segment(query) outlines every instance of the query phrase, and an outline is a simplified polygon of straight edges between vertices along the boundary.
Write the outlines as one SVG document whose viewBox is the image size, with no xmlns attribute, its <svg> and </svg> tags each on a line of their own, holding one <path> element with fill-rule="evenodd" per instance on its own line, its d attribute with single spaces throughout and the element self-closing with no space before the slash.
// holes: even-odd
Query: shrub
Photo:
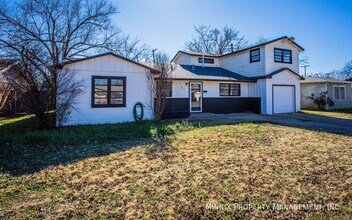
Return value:
<svg viewBox="0 0 352 220">
<path fill-rule="evenodd" d="M 327 95 L 328 92 L 326 91 L 324 91 L 317 94 L 312 93 L 311 96 L 305 97 L 308 99 L 312 100 L 315 105 L 317 105 L 318 109 L 320 110 L 324 110 L 326 105 L 333 106 L 334 104 L 334 103 Z"/>
</svg>

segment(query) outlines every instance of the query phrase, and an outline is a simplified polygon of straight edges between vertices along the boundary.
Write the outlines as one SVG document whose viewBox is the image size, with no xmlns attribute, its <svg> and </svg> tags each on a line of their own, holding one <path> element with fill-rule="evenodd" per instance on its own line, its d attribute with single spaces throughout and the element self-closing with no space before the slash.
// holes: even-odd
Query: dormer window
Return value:
<svg viewBox="0 0 352 220">
<path fill-rule="evenodd" d="M 255 49 L 250 51 L 250 63 L 255 62 L 261 61 L 260 60 L 260 49 L 258 48 L 259 49 Z"/>
<path fill-rule="evenodd" d="M 292 51 L 290 50 L 284 49 L 274 48 L 274 60 L 275 62 L 284 63 L 292 63 Z"/>
<path fill-rule="evenodd" d="M 204 58 L 204 63 L 209 64 L 214 64 L 214 59 L 208 58 Z M 199 58 L 198 59 L 198 63 L 203 63 L 203 58 L 201 57 Z"/>
</svg>

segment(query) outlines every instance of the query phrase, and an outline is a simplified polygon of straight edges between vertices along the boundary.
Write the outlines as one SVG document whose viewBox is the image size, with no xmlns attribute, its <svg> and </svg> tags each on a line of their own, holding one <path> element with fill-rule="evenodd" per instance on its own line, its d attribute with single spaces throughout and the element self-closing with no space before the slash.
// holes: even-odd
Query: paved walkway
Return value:
<svg viewBox="0 0 352 220">
<path fill-rule="evenodd" d="M 190 120 L 211 120 L 229 122 L 266 122 L 270 123 L 281 124 L 294 127 L 303 127 L 308 128 L 314 130 L 321 130 L 329 132 L 336 133 L 347 134 L 352 135 L 352 119 L 344 119 L 313 115 L 301 113 L 284 114 L 268 115 L 263 115 L 247 113 L 220 114 L 204 113 L 191 114 Z"/>
</svg>

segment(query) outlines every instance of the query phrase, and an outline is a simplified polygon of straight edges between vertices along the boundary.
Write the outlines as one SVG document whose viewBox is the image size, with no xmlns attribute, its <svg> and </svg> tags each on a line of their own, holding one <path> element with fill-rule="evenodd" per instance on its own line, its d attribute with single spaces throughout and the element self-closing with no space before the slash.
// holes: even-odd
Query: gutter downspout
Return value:
<svg viewBox="0 0 352 220">
<path fill-rule="evenodd" d="M 205 57 L 204 59 L 204 54 L 202 54 L 202 68 L 204 68 L 204 61 Z"/>
<path fill-rule="evenodd" d="M 325 88 L 327 92 L 325 96 L 326 101 L 328 97 L 328 83 L 326 83 L 325 86 Z M 326 103 L 325 106 L 325 110 L 328 110 L 328 103 Z"/>
</svg>

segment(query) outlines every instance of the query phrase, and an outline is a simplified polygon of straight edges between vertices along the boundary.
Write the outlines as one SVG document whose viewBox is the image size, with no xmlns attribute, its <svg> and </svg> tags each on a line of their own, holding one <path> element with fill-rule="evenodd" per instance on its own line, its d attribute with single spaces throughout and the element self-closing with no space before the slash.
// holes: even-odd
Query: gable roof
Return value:
<svg viewBox="0 0 352 220">
<path fill-rule="evenodd" d="M 324 77 L 308 77 L 303 81 L 300 83 L 337 83 L 348 84 L 352 84 L 352 82 L 346 81 L 341 80 L 332 78 Z"/>
<path fill-rule="evenodd" d="M 204 55 L 206 57 L 218 58 L 219 56 L 220 55 L 215 55 L 207 53 L 195 52 L 187 51 L 179 50 L 171 60 L 170 62 L 174 62 L 173 61 L 178 55 L 182 53 L 187 55 L 194 56 L 202 56 Z"/>
<path fill-rule="evenodd" d="M 232 52 L 225 54 L 219 55 L 215 55 L 207 53 L 203 53 L 186 51 L 179 50 L 176 54 L 171 60 L 171 62 L 180 54 L 182 53 L 187 55 L 196 56 L 200 56 L 204 55 L 206 57 L 212 57 L 217 58 L 226 56 L 242 52 L 244 51 L 253 49 L 259 47 L 264 46 L 271 43 L 281 40 L 286 39 L 292 39 L 286 36 L 283 36 L 272 40 L 271 40 L 258 44 L 248 47 Z M 300 50 L 304 51 L 304 48 L 292 40 L 289 41 L 300 49 Z"/>
<path fill-rule="evenodd" d="M 109 53 L 104 53 L 96 55 L 83 58 L 66 61 L 62 63 L 63 66 L 66 65 L 70 64 L 87 60 L 96 58 L 110 55 L 126 61 L 134 64 L 148 69 L 152 71 L 158 71 L 153 68 L 149 66 L 139 63 L 124 57 L 116 54 L 115 53 L 107 52 Z"/>
<path fill-rule="evenodd" d="M 171 73 L 170 74 L 170 78 L 173 80 L 192 80 L 213 81 L 225 81 L 248 82 L 256 82 L 256 79 L 249 78 L 219 67 L 207 67 L 188 65 L 183 65 L 177 64 L 179 65 L 175 65 L 175 67 Z"/>
<path fill-rule="evenodd" d="M 271 40 L 258 44 L 248 47 L 232 52 L 225 54 L 221 55 L 220 57 L 221 57 L 234 54 L 248 50 L 249 50 L 259 47 L 264 46 L 271 43 L 281 40 L 286 39 L 292 39 L 286 36 L 282 36 L 284 37 L 281 37 Z M 292 40 L 289 41 L 296 46 L 303 51 L 304 51 L 304 48 L 300 46 L 300 45 L 296 43 Z"/>
<path fill-rule="evenodd" d="M 300 78 L 302 80 L 306 79 L 300 75 L 292 70 L 288 68 L 283 68 L 281 69 L 280 69 L 264 76 L 255 77 L 253 78 L 260 79 L 267 78 L 271 78 L 275 75 L 287 70 L 288 71 L 289 71 Z"/>
</svg>

